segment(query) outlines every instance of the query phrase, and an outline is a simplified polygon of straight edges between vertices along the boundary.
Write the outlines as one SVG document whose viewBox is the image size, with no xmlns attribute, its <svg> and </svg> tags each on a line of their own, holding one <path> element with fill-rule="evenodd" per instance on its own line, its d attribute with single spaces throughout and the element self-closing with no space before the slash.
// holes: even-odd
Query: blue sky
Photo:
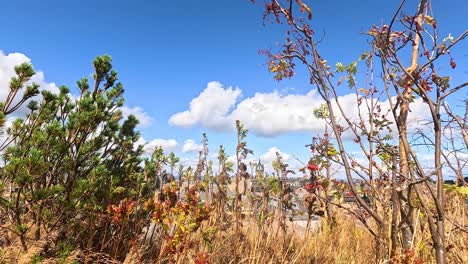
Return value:
<svg viewBox="0 0 468 264">
<path fill-rule="evenodd" d="M 282 95 L 291 94 L 304 95 L 314 88 L 309 85 L 305 74 L 299 70 L 293 79 L 277 83 L 266 69 L 265 58 L 258 54 L 259 49 L 274 48 L 284 37 L 283 29 L 275 25 L 262 25 L 262 4 L 252 5 L 249 0 L 192 0 L 156 1 L 88 0 L 74 1 L 52 0 L 30 1 L 4 1 L 1 5 L 0 23 L 2 30 L 0 49 L 6 54 L 15 52 L 22 53 L 30 59 L 36 69 L 44 72 L 45 81 L 68 85 L 74 89 L 76 80 L 91 73 L 91 61 L 96 55 L 109 54 L 113 57 L 114 65 L 126 89 L 126 106 L 131 107 L 140 107 L 152 120 L 151 124 L 141 128 L 145 139 L 175 139 L 181 148 L 187 139 L 201 140 L 201 132 L 208 132 L 212 151 L 222 142 L 233 152 L 234 133 L 222 132 L 199 123 L 187 129 L 168 124 L 172 115 L 187 110 L 192 99 L 196 98 L 207 86 L 210 81 L 217 81 L 226 87 L 239 87 L 242 91 L 237 102 L 254 97 L 256 93 L 271 93 L 278 90 Z M 324 41 L 319 45 L 323 55 L 333 64 L 337 61 L 350 62 L 366 50 L 366 37 L 361 34 L 372 26 L 389 20 L 399 1 L 382 0 L 332 1 L 308 1 L 314 15 L 312 23 L 317 34 L 324 34 Z M 274 146 L 287 153 L 293 154 L 305 159 L 307 151 L 303 146 L 309 141 L 312 135 L 306 132 L 291 132 L 272 137 L 251 134 L 249 142 L 259 156 Z M 439 21 L 440 35 L 447 35 L 450 31 L 455 37 L 467 28 L 468 0 L 455 0 L 448 3 L 440 0 L 433 2 L 433 13 Z M 453 78 L 466 81 L 468 59 L 466 43 L 453 52 L 459 66 Z M 414 7 L 416 1 L 412 0 L 406 5 Z"/>
</svg>

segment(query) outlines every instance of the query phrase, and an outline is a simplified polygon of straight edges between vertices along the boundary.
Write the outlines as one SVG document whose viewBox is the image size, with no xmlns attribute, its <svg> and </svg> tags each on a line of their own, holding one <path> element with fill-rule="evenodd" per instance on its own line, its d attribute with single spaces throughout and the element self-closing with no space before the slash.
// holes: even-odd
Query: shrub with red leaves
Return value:
<svg viewBox="0 0 468 264">
<path fill-rule="evenodd" d="M 310 171 L 317 171 L 319 170 L 319 166 L 318 165 L 309 163 L 307 167 Z"/>
<path fill-rule="evenodd" d="M 121 200 L 119 204 L 120 205 L 108 205 L 107 210 L 108 214 L 112 217 L 112 222 L 115 223 L 119 223 L 123 221 L 124 220 L 128 220 L 129 216 L 132 214 L 133 210 L 135 207 L 135 202 L 130 198 L 126 198 L 122 200 Z"/>
</svg>

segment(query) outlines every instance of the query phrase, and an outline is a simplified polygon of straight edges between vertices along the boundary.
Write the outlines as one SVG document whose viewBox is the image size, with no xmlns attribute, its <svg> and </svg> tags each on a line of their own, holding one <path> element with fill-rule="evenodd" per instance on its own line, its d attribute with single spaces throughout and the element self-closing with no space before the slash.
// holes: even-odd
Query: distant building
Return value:
<svg viewBox="0 0 468 264">
<path fill-rule="evenodd" d="M 255 166 L 255 174 L 253 178 L 256 179 L 258 179 L 259 176 L 263 176 L 264 174 L 264 165 L 262 164 L 260 159 L 259 159 L 257 164 Z"/>
<path fill-rule="evenodd" d="M 304 199 L 304 198 L 308 193 L 306 189 L 302 187 L 300 187 L 293 190 L 293 192 L 295 197 L 300 200 Z"/>
<path fill-rule="evenodd" d="M 287 185 L 289 185 L 293 190 L 304 186 L 303 179 L 301 178 L 287 178 L 284 183 Z"/>
</svg>

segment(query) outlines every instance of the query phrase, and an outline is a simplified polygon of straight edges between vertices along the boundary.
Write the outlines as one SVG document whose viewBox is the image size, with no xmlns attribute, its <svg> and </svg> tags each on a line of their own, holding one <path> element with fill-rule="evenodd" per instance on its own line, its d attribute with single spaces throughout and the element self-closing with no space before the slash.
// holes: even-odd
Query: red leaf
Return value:
<svg viewBox="0 0 468 264">
<path fill-rule="evenodd" d="M 453 59 L 452 57 L 450 60 L 450 65 L 452 69 L 455 69 L 456 68 L 456 64 L 454 60 Z"/>
</svg>

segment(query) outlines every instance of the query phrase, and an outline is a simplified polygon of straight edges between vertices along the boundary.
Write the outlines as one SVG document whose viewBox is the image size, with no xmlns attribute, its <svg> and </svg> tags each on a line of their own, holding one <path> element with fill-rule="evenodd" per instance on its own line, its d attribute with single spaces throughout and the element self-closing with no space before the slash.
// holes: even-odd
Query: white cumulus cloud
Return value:
<svg viewBox="0 0 468 264">
<path fill-rule="evenodd" d="M 301 131 L 321 131 L 324 127 L 324 121 L 316 119 L 313 114 L 313 110 L 321 105 L 324 102 L 312 91 L 306 94 L 292 94 L 284 95 L 275 91 L 270 93 L 256 93 L 252 98 L 247 98 L 240 102 L 230 116 L 231 120 L 241 120 L 248 129 L 257 134 L 263 136 L 274 136 L 288 132 Z"/>
<path fill-rule="evenodd" d="M 276 153 L 279 153 L 282 159 L 282 161 L 289 164 L 289 169 L 297 170 L 299 167 L 296 160 L 292 159 L 292 155 L 288 153 L 281 151 L 278 147 L 274 146 L 269 148 L 266 152 L 255 158 L 252 158 L 248 160 L 249 165 L 253 165 L 257 164 L 259 160 L 264 165 L 265 171 L 270 173 L 275 171 L 274 170 L 272 165 L 273 161 L 277 161 L 277 157 Z M 235 161 L 235 156 L 233 156 L 233 157 Z"/>
<path fill-rule="evenodd" d="M 277 157 L 276 153 L 280 154 L 281 158 L 282 158 L 283 162 L 289 161 L 291 157 L 291 155 L 283 152 L 277 147 L 276 146 L 268 149 L 267 152 L 262 155 L 261 156 L 261 162 L 266 164 L 270 164 L 277 159 Z"/>
<path fill-rule="evenodd" d="M 182 152 L 185 153 L 189 153 L 198 151 L 202 149 L 202 147 L 201 145 L 196 143 L 194 140 L 190 139 L 189 139 L 185 141 L 183 146 L 182 148 Z"/>
<path fill-rule="evenodd" d="M 144 150 L 148 155 L 152 154 L 157 147 L 162 147 L 165 152 L 168 153 L 172 152 L 176 150 L 178 146 L 178 142 L 174 139 L 159 139 L 161 138 L 154 139 L 150 141 L 146 141 L 143 137 L 139 137 L 141 138 L 136 142 L 135 146 L 142 145 L 144 146 Z"/>
<path fill-rule="evenodd" d="M 12 53 L 6 54 L 0 50 L 0 101 L 4 101 L 9 93 L 9 83 L 12 77 L 16 76 L 14 69 L 14 67 L 23 63 L 31 63 L 31 59 L 25 55 L 20 53 Z M 36 74 L 33 76 L 29 82 L 30 83 L 34 82 L 40 85 L 40 90 L 49 90 L 53 92 L 58 92 L 58 88 L 55 83 L 51 82 L 46 82 L 43 72 L 36 70 Z M 23 106 L 14 113 L 16 116 L 25 114 L 27 110 L 26 106 L 27 104 L 26 102 Z M 17 96 L 13 104 L 21 99 L 22 91 L 20 91 Z"/>
<path fill-rule="evenodd" d="M 139 126 L 144 127 L 146 127 L 150 126 L 153 120 L 151 116 L 148 115 L 142 108 L 137 106 L 132 108 L 127 106 L 122 106 L 124 107 L 121 107 L 122 114 L 126 117 L 130 116 L 128 115 L 133 115 L 140 121 Z"/>
<path fill-rule="evenodd" d="M 170 124 L 181 127 L 189 127 L 197 125 L 219 131 L 233 130 L 235 120 L 240 120 L 250 131 L 259 136 L 270 137 L 293 132 L 299 132 L 320 133 L 324 131 L 325 121 L 314 117 L 313 111 L 325 102 L 316 91 L 312 90 L 305 94 L 293 94 L 294 90 L 289 89 L 290 93 L 274 91 L 269 93 L 257 93 L 253 96 L 241 99 L 242 91 L 238 88 L 234 89 L 230 87 L 226 88 L 219 82 L 210 82 L 200 95 L 192 100 L 188 110 L 172 115 L 169 120 Z M 359 110 L 365 122 L 368 117 L 368 110 L 363 102 L 359 108 L 355 94 L 348 94 L 337 97 L 344 112 L 351 121 L 359 123 Z M 419 99 L 411 103 L 411 111 L 408 120 L 411 127 L 424 126 L 420 121 L 427 119 L 428 115 L 427 106 Z M 393 119 L 388 111 L 390 108 L 388 100 L 379 102 L 382 110 L 381 115 L 385 114 L 389 120 Z M 333 102 L 335 114 L 338 118 L 340 123 L 346 127 L 345 122 L 340 113 L 337 104 Z M 349 130 L 345 136 L 351 136 Z"/>
<path fill-rule="evenodd" d="M 210 82 L 205 89 L 201 92 L 199 96 L 193 99 L 190 103 L 189 110 L 174 114 L 170 117 L 169 122 L 172 125 L 183 127 L 190 127 L 197 124 L 200 124 L 207 127 L 222 130 L 232 127 L 231 121 L 228 117 L 237 100 L 241 95 L 241 90 L 237 88 L 233 89 L 232 87 L 225 88 L 220 82 Z"/>
</svg>

